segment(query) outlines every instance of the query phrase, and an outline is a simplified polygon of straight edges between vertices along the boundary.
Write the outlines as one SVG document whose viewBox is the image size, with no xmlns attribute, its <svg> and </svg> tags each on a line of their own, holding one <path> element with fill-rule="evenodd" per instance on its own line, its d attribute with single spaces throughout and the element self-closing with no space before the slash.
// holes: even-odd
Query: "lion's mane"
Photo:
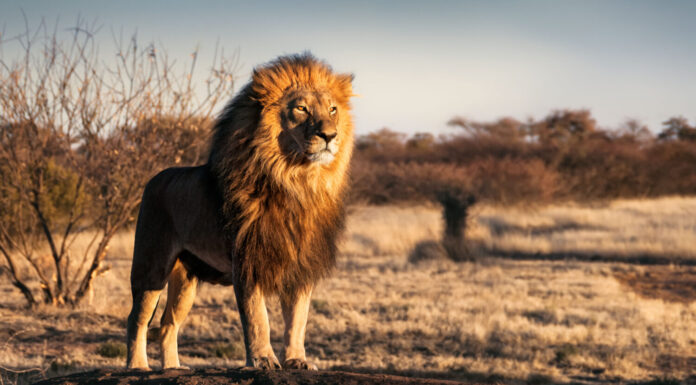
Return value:
<svg viewBox="0 0 696 385">
<path fill-rule="evenodd" d="M 343 199 L 353 143 L 353 132 L 349 100 L 352 95 L 352 74 L 335 74 L 329 66 L 307 53 L 300 55 L 285 56 L 254 70 L 252 79 L 226 107 L 215 127 L 209 162 L 212 173 L 216 178 L 223 200 L 223 219 L 234 252 L 233 259 L 242 282 L 253 281 L 260 285 L 265 293 L 282 293 L 284 288 L 305 286 L 325 277 L 335 263 L 336 239 L 344 223 Z M 280 101 L 285 94 L 296 88 L 305 88 L 331 93 L 342 113 L 339 117 L 338 130 L 341 140 L 340 150 L 329 165 L 316 165 L 282 153 L 278 140 L 282 128 L 280 120 Z"/>
</svg>

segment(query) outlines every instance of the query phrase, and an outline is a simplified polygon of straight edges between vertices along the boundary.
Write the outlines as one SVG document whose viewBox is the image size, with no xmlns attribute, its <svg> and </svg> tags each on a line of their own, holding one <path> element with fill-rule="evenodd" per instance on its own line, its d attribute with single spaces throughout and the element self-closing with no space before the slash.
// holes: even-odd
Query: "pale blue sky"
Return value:
<svg viewBox="0 0 696 385">
<path fill-rule="evenodd" d="M 52 25 L 58 17 L 62 26 L 68 27 L 79 15 L 102 26 L 99 38 L 104 40 L 102 51 L 112 47 L 110 30 L 137 31 L 141 41 L 159 41 L 173 57 L 185 58 L 198 45 L 203 55 L 211 54 L 218 39 L 228 53 L 239 50 L 239 83 L 247 81 L 251 67 L 281 54 L 310 50 L 317 56 L 327 60 L 337 70 L 355 73 L 354 90 L 362 96 L 354 101 L 357 130 L 362 134 L 384 127 L 406 132 L 452 132 L 445 124 L 455 114 L 482 121 L 504 116 L 540 118 L 554 108 L 589 108 L 603 127 L 615 127 L 628 118 L 637 118 L 658 131 L 661 121 L 678 114 L 694 120 L 696 116 L 696 1 L 560 1 L 277 1 L 129 1 L 24 1 L 0 0 L 0 20 L 7 33 L 22 31 L 22 8 L 33 25 L 43 17 Z"/>
</svg>

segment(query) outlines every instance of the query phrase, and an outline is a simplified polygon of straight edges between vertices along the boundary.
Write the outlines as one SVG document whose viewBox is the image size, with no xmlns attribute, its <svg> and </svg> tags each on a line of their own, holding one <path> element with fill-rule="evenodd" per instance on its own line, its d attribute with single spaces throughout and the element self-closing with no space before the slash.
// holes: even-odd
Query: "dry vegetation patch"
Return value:
<svg viewBox="0 0 696 385">
<path fill-rule="evenodd" d="M 660 266 L 620 268 L 614 272 L 614 276 L 617 280 L 645 298 L 659 298 L 665 301 L 687 303 L 693 302 L 696 297 L 696 269 L 692 267 L 682 267 L 671 265 L 669 266 Z"/>
<path fill-rule="evenodd" d="M 667 264 L 677 262 L 684 264 L 694 264 L 696 260 L 696 199 L 683 197 L 667 197 L 657 199 L 643 200 L 635 199 L 603 202 L 587 205 L 569 203 L 552 205 L 536 208 L 505 208 L 493 206 L 480 206 L 476 212 L 469 236 L 477 241 L 484 252 L 504 256 L 529 256 L 539 258 L 562 259 L 569 257 L 580 259 L 657 263 Z"/>
<path fill-rule="evenodd" d="M 320 368 L 492 382 L 533 383 L 593 381 L 662 381 L 691 380 L 696 342 L 696 308 L 693 282 L 696 268 L 618 263 L 624 258 L 647 252 L 690 260 L 696 256 L 687 245 L 695 245 L 696 199 L 672 198 L 653 201 L 618 201 L 595 206 L 554 206 L 529 210 L 479 206 L 470 220 L 470 238 L 480 244 L 476 261 L 454 263 L 445 258 L 412 264 L 407 257 L 419 242 L 438 242 L 443 227 L 438 207 L 351 207 L 348 227 L 335 275 L 319 284 L 313 300 L 307 339 L 308 355 Z M 107 261 L 113 268 L 95 283 L 95 303 L 72 310 L 41 307 L 30 311 L 21 307 L 23 297 L 5 281 L 0 286 L 0 366 L 14 370 L 40 368 L 45 376 L 97 368 L 121 368 L 125 363 L 116 343 L 123 341 L 129 302 L 128 274 L 132 235 L 123 234 L 111 249 Z M 181 364 L 197 367 L 235 367 L 243 365 L 241 330 L 232 288 L 203 284 L 190 316 L 180 335 Z M 512 258 L 516 250 L 533 251 L 543 247 L 545 254 L 564 253 L 578 249 L 614 253 L 614 262 L 600 262 L 578 259 L 519 260 L 486 256 L 489 250 L 507 250 Z M 269 311 L 274 349 L 282 347 L 282 318 L 278 304 L 272 300 Z M 156 344 L 148 344 L 155 366 L 159 355 Z M 6 372 L 4 379 L 14 381 L 14 375 Z M 158 326 L 160 309 L 152 325 Z M 600 227 L 591 231 L 577 227 Z"/>
</svg>

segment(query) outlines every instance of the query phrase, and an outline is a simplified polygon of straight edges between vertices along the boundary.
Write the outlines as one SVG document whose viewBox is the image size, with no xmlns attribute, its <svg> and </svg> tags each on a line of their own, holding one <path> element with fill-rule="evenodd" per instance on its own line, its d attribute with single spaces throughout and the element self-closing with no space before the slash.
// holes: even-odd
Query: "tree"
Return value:
<svg viewBox="0 0 696 385">
<path fill-rule="evenodd" d="M 145 182 L 155 173 L 166 166 L 199 161 L 215 108 L 233 92 L 233 61 L 215 57 L 201 92 L 193 84 L 197 55 L 195 51 L 188 66 L 179 72 L 165 53 L 151 44 L 141 47 L 135 36 L 126 41 L 116 41 L 116 61 L 103 63 L 94 39 L 96 28 L 79 20 L 66 41 L 58 32 L 51 33 L 43 22 L 35 32 L 28 31 L 12 40 L 0 41 L 2 45 L 17 44 L 23 54 L 15 61 L 0 57 L 0 253 L 5 263 L 1 268 L 30 305 L 42 302 L 57 305 L 76 305 L 90 294 L 94 279 L 109 268 L 103 264 L 110 240 L 116 233 L 133 220 Z M 80 253 L 73 245 L 78 236 L 91 238 L 87 248 Z"/>
<path fill-rule="evenodd" d="M 589 110 L 557 110 L 548 115 L 545 119 L 532 125 L 531 130 L 533 134 L 539 142 L 546 144 L 561 145 L 573 141 L 579 141 L 587 138 L 592 134 L 597 132 L 597 125 Z"/>
<path fill-rule="evenodd" d="M 479 139 L 486 137 L 500 139 L 507 141 L 516 141 L 524 138 L 527 134 L 526 126 L 514 118 L 508 117 L 501 118 L 494 122 L 478 122 L 460 117 L 455 117 L 448 122 L 448 125 L 461 128 L 470 136 L 475 139 Z"/>
<path fill-rule="evenodd" d="M 664 128 L 658 135 L 658 139 L 663 140 L 677 140 L 689 142 L 696 142 L 696 127 L 689 125 L 688 120 L 683 117 L 673 117 L 662 123 Z"/>
<path fill-rule="evenodd" d="M 652 133 L 646 125 L 637 120 L 633 119 L 627 119 L 619 129 L 617 133 L 619 139 L 627 140 L 629 141 L 641 143 L 649 143 L 653 141 L 654 137 Z"/>
<path fill-rule="evenodd" d="M 435 142 L 435 138 L 432 134 L 428 133 L 416 133 L 410 138 L 406 141 L 406 148 L 410 150 L 420 150 L 424 151 L 427 150 L 431 150 Z"/>
<path fill-rule="evenodd" d="M 379 151 L 398 150 L 403 149 L 404 141 L 407 135 L 396 131 L 391 130 L 385 127 L 375 132 L 358 137 L 356 141 L 356 148 L 359 150 L 375 150 Z"/>
</svg>

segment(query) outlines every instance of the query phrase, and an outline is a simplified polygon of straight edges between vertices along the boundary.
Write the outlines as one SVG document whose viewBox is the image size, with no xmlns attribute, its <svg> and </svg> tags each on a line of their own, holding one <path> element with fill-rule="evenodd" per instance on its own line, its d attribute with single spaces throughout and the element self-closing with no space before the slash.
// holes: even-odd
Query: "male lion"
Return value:
<svg viewBox="0 0 696 385">
<path fill-rule="evenodd" d="M 307 53 L 281 57 L 254 70 L 252 79 L 226 107 L 216 124 L 208 163 L 199 167 L 171 168 L 163 171 L 149 181 L 144 192 L 137 225 L 131 277 L 133 305 L 127 324 L 128 368 L 148 369 L 146 350 L 147 329 L 164 286 L 168 283 L 168 300 L 161 322 L 160 337 L 163 368 L 178 368 L 177 333 L 192 305 L 198 280 L 234 286 L 246 347 L 246 365 L 266 369 L 276 369 L 281 367 L 271 347 L 265 296 L 273 294 L 279 295 L 285 324 L 283 368 L 317 369 L 306 360 L 304 345 L 305 330 L 313 286 L 334 267 L 337 236 L 343 225 L 343 195 L 353 144 L 353 132 L 349 103 L 352 75 L 334 73 L 329 66 Z"/>
</svg>

